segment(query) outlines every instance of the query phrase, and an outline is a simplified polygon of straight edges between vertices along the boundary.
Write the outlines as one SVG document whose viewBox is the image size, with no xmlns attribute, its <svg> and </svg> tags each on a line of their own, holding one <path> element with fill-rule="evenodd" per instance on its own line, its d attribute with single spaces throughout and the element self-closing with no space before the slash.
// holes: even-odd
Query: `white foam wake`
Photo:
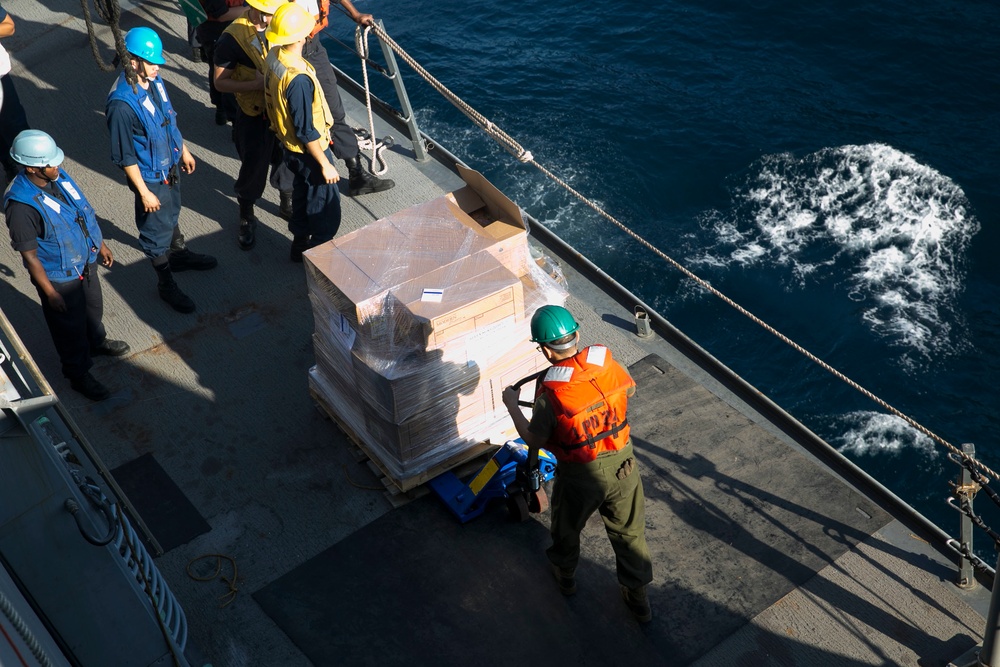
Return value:
<svg viewBox="0 0 1000 667">
<path fill-rule="evenodd" d="M 906 450 L 919 450 L 934 458 L 940 450 L 930 438 L 915 429 L 897 416 L 870 411 L 857 411 L 842 415 L 837 418 L 842 423 L 836 432 L 842 433 L 830 442 L 842 453 L 861 455 L 888 453 L 896 454 Z"/>
<path fill-rule="evenodd" d="M 965 253 L 979 226 L 961 189 L 947 177 L 888 145 L 873 144 L 825 149 L 800 159 L 788 154 L 765 156 L 753 167 L 747 182 L 735 189 L 733 213 L 711 212 L 702 223 L 712 228 L 718 244 L 698 260 L 704 264 L 775 265 L 788 266 L 794 287 L 805 288 L 812 282 L 831 282 L 841 294 L 861 304 L 858 315 L 873 331 L 890 342 L 927 356 L 961 342 L 950 340 L 952 323 L 961 319 L 950 305 L 963 286 Z"/>
</svg>

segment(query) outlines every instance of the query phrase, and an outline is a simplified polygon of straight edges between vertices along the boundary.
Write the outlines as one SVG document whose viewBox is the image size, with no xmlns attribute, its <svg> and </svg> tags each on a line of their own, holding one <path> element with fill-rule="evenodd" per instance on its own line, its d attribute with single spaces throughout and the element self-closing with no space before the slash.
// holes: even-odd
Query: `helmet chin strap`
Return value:
<svg viewBox="0 0 1000 667">
<path fill-rule="evenodd" d="M 148 87 L 149 83 L 151 80 L 147 72 L 147 68 L 149 65 L 146 60 L 133 56 L 133 66 L 140 84 L 144 88 Z"/>
<path fill-rule="evenodd" d="M 30 166 L 29 168 L 34 170 L 29 176 L 42 180 L 48 183 L 51 183 L 59 179 L 58 170 L 55 178 L 49 178 L 45 173 L 47 169 L 51 168 L 51 164 L 44 167 Z"/>
</svg>

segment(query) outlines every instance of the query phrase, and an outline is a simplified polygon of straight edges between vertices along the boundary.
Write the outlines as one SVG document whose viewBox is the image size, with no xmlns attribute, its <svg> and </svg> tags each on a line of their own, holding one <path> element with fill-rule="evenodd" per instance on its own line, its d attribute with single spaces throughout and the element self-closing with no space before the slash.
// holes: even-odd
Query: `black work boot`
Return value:
<svg viewBox="0 0 1000 667">
<path fill-rule="evenodd" d="M 349 171 L 349 188 L 348 192 L 349 196 L 358 196 L 387 190 L 393 188 L 395 184 L 392 180 L 379 178 L 367 172 L 361 165 L 359 158 L 356 157 L 343 159 Z"/>
<path fill-rule="evenodd" d="M 242 250 L 249 250 L 254 247 L 256 239 L 256 228 L 259 222 L 254 213 L 253 204 L 240 200 L 240 226 L 238 236 L 238 241 L 239 245 Z"/>
<path fill-rule="evenodd" d="M 111 392 L 89 372 L 81 376 L 70 380 L 70 385 L 73 390 L 80 393 L 89 399 L 96 402 L 105 400 L 110 396 Z"/>
<path fill-rule="evenodd" d="M 279 216 L 285 220 L 290 220 L 292 216 L 292 191 L 279 191 L 280 202 L 279 205 Z"/>
<path fill-rule="evenodd" d="M 130 347 L 125 341 L 114 340 L 106 338 L 102 343 L 90 349 L 91 356 L 105 356 L 118 357 L 126 355 L 130 351 Z"/>
<path fill-rule="evenodd" d="M 290 260 L 293 262 L 299 263 L 303 262 L 303 252 L 311 247 L 308 236 L 295 236 L 291 244 L 290 253 Z"/>
<path fill-rule="evenodd" d="M 183 293 L 177 285 L 172 276 L 172 271 L 169 264 L 164 264 L 159 266 L 153 265 L 158 275 L 158 291 L 161 298 L 177 311 L 183 313 L 193 313 L 196 307 L 194 301 Z"/>
<path fill-rule="evenodd" d="M 215 268 L 218 263 L 215 257 L 204 254 L 195 253 L 186 248 L 179 250 L 171 250 L 168 259 L 169 268 L 175 272 L 179 272 L 189 270 L 207 270 Z"/>
<path fill-rule="evenodd" d="M 570 596 L 576 593 L 577 589 L 575 578 L 575 574 L 573 570 L 564 569 L 550 563 L 551 570 L 557 581 L 561 593 L 565 596 Z"/>
<path fill-rule="evenodd" d="M 621 585 L 621 593 L 624 601 L 628 608 L 639 623 L 648 623 L 652 618 L 652 611 L 648 599 L 645 587 L 631 588 Z"/>
</svg>

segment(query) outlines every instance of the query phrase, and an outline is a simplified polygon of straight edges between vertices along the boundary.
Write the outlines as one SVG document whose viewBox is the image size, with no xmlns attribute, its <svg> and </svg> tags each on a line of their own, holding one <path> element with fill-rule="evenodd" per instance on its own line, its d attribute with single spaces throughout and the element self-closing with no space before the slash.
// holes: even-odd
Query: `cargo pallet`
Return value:
<svg viewBox="0 0 1000 667">
<path fill-rule="evenodd" d="M 323 416 L 334 423 L 344 434 L 352 445 L 356 460 L 360 461 L 365 460 L 374 474 L 378 476 L 385 488 L 387 497 L 394 506 L 398 506 L 429 493 L 424 486 L 426 482 L 449 470 L 453 470 L 459 475 L 467 474 L 479 469 L 499 445 L 486 440 L 458 453 L 416 475 L 400 479 L 393 475 L 379 458 L 356 432 L 340 418 L 335 410 L 314 390 L 310 389 L 310 394 L 318 409 Z"/>
</svg>

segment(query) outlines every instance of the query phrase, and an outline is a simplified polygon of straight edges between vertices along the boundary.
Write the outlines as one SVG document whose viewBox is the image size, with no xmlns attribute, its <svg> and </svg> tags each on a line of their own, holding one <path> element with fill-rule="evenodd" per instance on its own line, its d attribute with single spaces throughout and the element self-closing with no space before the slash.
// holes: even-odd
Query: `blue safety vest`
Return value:
<svg viewBox="0 0 1000 667">
<path fill-rule="evenodd" d="M 86 265 L 96 261 L 102 242 L 102 235 L 93 209 L 76 184 L 63 170 L 59 168 L 59 177 L 54 184 L 66 201 L 60 201 L 32 183 L 23 171 L 14 178 L 4 195 L 4 209 L 11 200 L 32 206 L 40 213 L 45 225 L 44 238 L 38 238 L 37 255 L 49 279 L 54 282 L 63 282 L 82 277 Z"/>
<path fill-rule="evenodd" d="M 145 132 L 145 136 L 133 134 L 133 141 L 139 167 L 143 180 L 149 182 L 167 182 L 169 170 L 180 160 L 183 141 L 177 125 L 177 114 L 171 103 L 161 76 L 152 80 L 148 91 L 137 85 L 135 92 L 127 82 L 123 71 L 110 92 L 107 101 L 121 100 L 127 103 L 140 120 Z M 159 105 L 152 99 L 151 95 L 158 95 Z"/>
</svg>

